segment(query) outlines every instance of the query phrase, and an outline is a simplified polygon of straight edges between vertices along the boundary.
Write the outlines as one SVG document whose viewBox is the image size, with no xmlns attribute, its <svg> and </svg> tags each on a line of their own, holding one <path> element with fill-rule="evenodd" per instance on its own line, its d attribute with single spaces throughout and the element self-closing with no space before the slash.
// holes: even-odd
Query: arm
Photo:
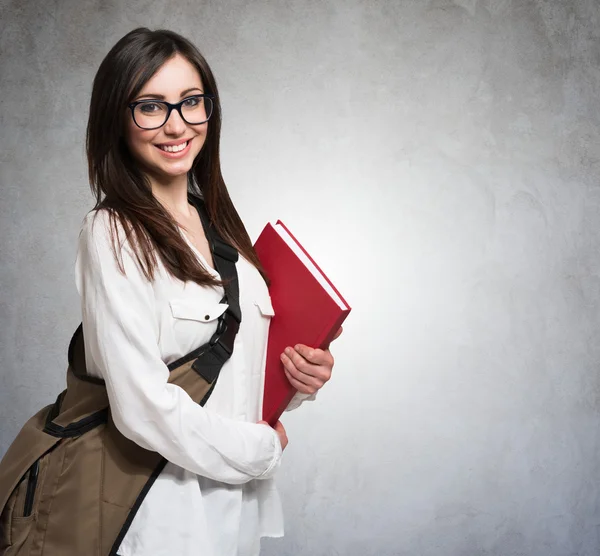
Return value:
<svg viewBox="0 0 600 556">
<path fill-rule="evenodd" d="M 267 478 L 273 475 L 281 459 L 281 446 L 277 433 L 268 426 L 224 418 L 196 404 L 182 388 L 168 383 L 169 371 L 159 352 L 153 288 L 139 268 L 129 245 L 121 247 L 122 260 L 126 275 L 120 273 L 111 249 L 107 213 L 102 209 L 94 221 L 93 214 L 87 217 L 80 232 L 76 264 L 76 283 L 81 299 L 86 359 L 91 369 L 105 380 L 112 414 L 117 429 L 125 436 L 145 448 L 159 453 L 168 460 L 192 472 L 226 483 L 239 484 L 255 478 Z M 125 233 L 119 228 L 121 239 Z"/>
</svg>

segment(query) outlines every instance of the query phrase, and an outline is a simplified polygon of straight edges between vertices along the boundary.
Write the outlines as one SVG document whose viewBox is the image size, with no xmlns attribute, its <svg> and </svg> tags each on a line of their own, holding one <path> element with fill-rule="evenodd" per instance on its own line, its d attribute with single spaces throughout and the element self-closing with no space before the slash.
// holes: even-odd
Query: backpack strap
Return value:
<svg viewBox="0 0 600 556">
<path fill-rule="evenodd" d="M 230 245 L 223 240 L 209 219 L 203 201 L 199 198 L 190 194 L 189 198 L 196 207 L 200 216 L 207 239 L 209 243 L 215 266 L 221 277 L 225 294 L 221 302 L 229 304 L 227 310 L 219 317 L 216 331 L 208 342 L 187 355 L 171 364 L 177 366 L 194 358 L 193 369 L 208 382 L 212 384 L 216 381 L 221 369 L 233 352 L 235 339 L 241 323 L 241 312 L 239 300 L 239 284 L 237 278 L 236 263 L 239 257 L 238 252 Z"/>
</svg>

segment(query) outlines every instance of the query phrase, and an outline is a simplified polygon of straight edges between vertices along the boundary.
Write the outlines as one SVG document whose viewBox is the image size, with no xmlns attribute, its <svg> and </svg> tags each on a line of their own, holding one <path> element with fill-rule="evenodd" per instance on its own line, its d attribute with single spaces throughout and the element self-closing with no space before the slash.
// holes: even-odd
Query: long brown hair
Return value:
<svg viewBox="0 0 600 556">
<path fill-rule="evenodd" d="M 162 29 L 154 31 L 141 27 L 129 32 L 117 42 L 102 61 L 94 79 L 87 127 L 86 146 L 90 186 L 97 202 L 92 210 L 107 209 L 110 215 L 111 235 L 115 257 L 118 262 L 116 242 L 118 236 L 117 217 L 133 248 L 138 264 L 148 280 L 153 280 L 156 266 L 156 251 L 169 273 L 183 281 L 193 281 L 201 285 L 213 286 L 223 284 L 204 269 L 182 236 L 174 219 L 152 193 L 150 182 L 140 169 L 128 150 L 123 135 L 127 114 L 127 106 L 162 65 L 176 54 L 184 56 L 199 72 L 206 93 L 214 95 L 213 112 L 209 121 L 206 140 L 188 175 L 188 193 L 203 198 L 211 223 L 226 241 L 230 242 L 243 256 L 255 266 L 268 283 L 268 278 L 254 250 L 248 234 L 229 196 L 221 171 L 219 150 L 221 123 L 221 108 L 215 79 L 206 60 L 191 42 L 174 32 Z M 119 263 L 122 273 L 125 268 Z"/>
</svg>

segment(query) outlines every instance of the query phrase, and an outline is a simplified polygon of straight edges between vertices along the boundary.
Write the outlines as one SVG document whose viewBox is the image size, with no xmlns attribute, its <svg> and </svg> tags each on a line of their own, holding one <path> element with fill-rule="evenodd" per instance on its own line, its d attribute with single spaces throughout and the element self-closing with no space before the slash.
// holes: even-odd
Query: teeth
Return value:
<svg viewBox="0 0 600 556">
<path fill-rule="evenodd" d="M 158 147 L 162 150 L 166 151 L 167 152 L 178 152 L 186 148 L 186 147 L 188 143 L 186 140 L 186 142 L 176 146 L 165 146 L 159 145 Z"/>
</svg>

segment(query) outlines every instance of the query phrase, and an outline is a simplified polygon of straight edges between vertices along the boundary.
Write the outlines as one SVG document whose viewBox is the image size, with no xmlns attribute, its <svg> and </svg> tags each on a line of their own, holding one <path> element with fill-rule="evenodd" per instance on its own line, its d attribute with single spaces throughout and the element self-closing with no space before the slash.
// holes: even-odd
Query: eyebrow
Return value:
<svg viewBox="0 0 600 556">
<path fill-rule="evenodd" d="M 146 93 L 139 96 L 137 100 L 141 98 L 153 98 L 158 99 L 165 100 L 166 97 L 164 95 L 152 93 Z M 180 97 L 181 98 L 188 94 L 189 93 L 196 90 L 200 91 L 200 93 L 204 93 L 202 89 L 198 87 L 192 87 L 181 92 Z"/>
</svg>

